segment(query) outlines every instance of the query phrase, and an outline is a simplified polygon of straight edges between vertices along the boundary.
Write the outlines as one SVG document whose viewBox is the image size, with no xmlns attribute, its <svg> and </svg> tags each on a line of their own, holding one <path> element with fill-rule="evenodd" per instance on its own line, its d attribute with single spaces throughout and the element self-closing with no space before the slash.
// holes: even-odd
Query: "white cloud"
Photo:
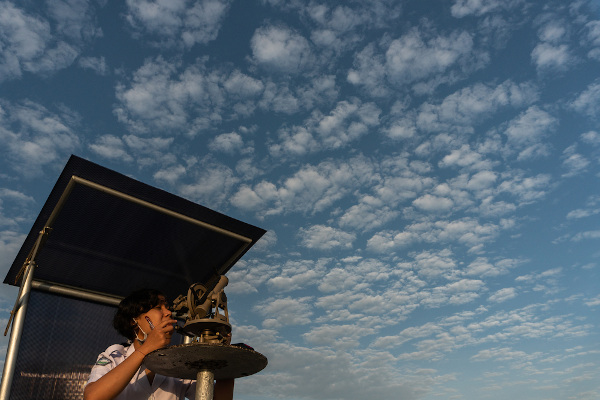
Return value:
<svg viewBox="0 0 600 400">
<path fill-rule="evenodd" d="M 396 218 L 401 212 L 384 204 L 382 200 L 371 196 L 363 196 L 360 200 L 358 204 L 352 206 L 346 209 L 344 213 L 339 219 L 340 226 L 345 227 L 349 227 L 362 230 L 371 230 L 379 227 Z"/>
<path fill-rule="evenodd" d="M 182 0 L 156 1 L 139 0 L 127 0 L 127 10 L 126 19 L 137 32 L 144 37 L 159 46 L 182 46 L 189 49 L 196 44 L 206 44 L 216 38 L 222 22 L 228 11 L 231 0 L 204 0 L 193 2 Z"/>
<path fill-rule="evenodd" d="M 375 234 L 367 241 L 367 248 L 373 251 L 380 252 L 388 252 L 416 242 L 435 243 L 444 242 L 456 242 L 474 248 L 492 240 L 499 232 L 503 226 L 490 223 L 485 224 L 481 224 L 476 220 L 472 218 L 464 218 L 451 221 L 441 220 L 434 222 L 420 222 L 409 225 L 402 231 L 382 231 Z"/>
<path fill-rule="evenodd" d="M 379 117 L 381 110 L 373 103 L 362 103 L 356 97 L 350 101 L 340 101 L 328 115 L 324 115 L 317 111 L 301 126 L 294 126 L 280 130 L 279 135 L 279 142 L 270 146 L 270 153 L 276 156 L 283 155 L 299 156 L 326 149 L 336 149 L 348 146 L 351 143 L 368 134 L 371 129 L 379 124 Z"/>
<path fill-rule="evenodd" d="M 366 336 L 374 334 L 376 331 L 371 327 L 360 326 L 356 324 L 350 325 L 333 324 L 329 325 L 324 324 L 314 328 L 303 335 L 306 342 L 321 346 L 325 345 L 340 349 L 349 349 L 354 348 L 358 345 L 360 338 Z"/>
<path fill-rule="evenodd" d="M 187 171 L 185 167 L 181 165 L 172 165 L 165 168 L 162 168 L 158 170 L 153 174 L 153 178 L 159 181 L 164 181 L 169 183 L 174 184 L 180 180 L 180 179 L 186 175 Z"/>
<path fill-rule="evenodd" d="M 327 250 L 338 248 L 351 249 L 353 241 L 357 238 L 355 234 L 346 232 L 329 226 L 321 225 L 314 225 L 307 228 L 301 228 L 298 234 L 301 239 L 302 245 L 308 248 L 314 249 Z"/>
<path fill-rule="evenodd" d="M 243 138 L 239 134 L 235 132 L 230 132 L 232 133 L 227 133 L 216 136 L 211 140 L 209 144 L 209 148 L 213 151 L 222 152 L 232 154 L 242 150 L 244 146 Z"/>
<path fill-rule="evenodd" d="M 522 172 L 518 172 L 508 177 L 498 185 L 497 190 L 498 193 L 502 193 L 506 192 L 512 195 L 523 204 L 527 204 L 534 201 L 539 200 L 544 197 L 551 187 L 551 176 L 546 174 L 541 174 L 527 178 Z"/>
<path fill-rule="evenodd" d="M 460 18 L 471 15 L 479 16 L 499 10 L 509 9 L 514 7 L 521 3 L 521 0 L 455 0 L 455 1 L 451 8 L 452 15 L 457 18 Z"/>
<path fill-rule="evenodd" d="M 565 44 L 554 45 L 549 43 L 540 43 L 532 50 L 531 57 L 538 70 L 544 71 L 549 70 L 554 70 L 563 71 L 569 68 L 574 62 L 573 56 L 570 53 L 568 46 Z"/>
<path fill-rule="evenodd" d="M 109 69 L 106 63 L 105 56 L 99 57 L 81 57 L 78 61 L 79 66 L 85 69 L 91 69 L 99 75 L 105 76 L 109 73 Z"/>
<path fill-rule="evenodd" d="M 305 288 L 310 285 L 315 285 L 325 274 L 325 268 L 329 263 L 329 259 L 319 259 L 315 261 L 311 260 L 290 260 L 283 265 L 277 275 L 268 279 L 267 284 L 271 289 L 280 292 L 289 292 Z"/>
<path fill-rule="evenodd" d="M 489 262 L 487 258 L 483 257 L 479 257 L 471 262 L 464 271 L 465 274 L 471 276 L 477 276 L 482 278 L 493 277 L 508 273 L 510 269 L 515 267 L 523 263 L 523 260 L 505 259 L 499 260 L 493 263 Z"/>
<path fill-rule="evenodd" d="M 240 260 L 236 263 L 235 268 L 231 269 L 227 274 L 229 281 L 226 292 L 230 294 L 240 294 L 257 293 L 261 287 L 270 279 L 279 275 L 280 269 L 278 265 L 265 264 L 262 260 L 248 258 Z"/>
<path fill-rule="evenodd" d="M 101 35 L 101 31 L 96 28 L 94 22 L 92 7 L 87 1 L 77 0 L 66 2 L 58 0 L 53 0 L 39 5 L 43 7 L 43 11 L 37 10 L 30 13 L 8 1 L 0 2 L 0 32 L 4 32 L 0 38 L 0 46 L 2 53 L 0 60 L 0 81 L 21 77 L 24 71 L 45 75 L 51 74 L 72 64 L 81 51 L 84 44 L 94 38 Z M 39 17 L 43 14 L 45 18 Z"/>
<path fill-rule="evenodd" d="M 581 135 L 581 138 L 583 142 L 596 146 L 600 145 L 600 135 L 598 132 L 594 131 L 589 131 Z"/>
<path fill-rule="evenodd" d="M 588 57 L 598 60 L 600 60 L 600 20 L 595 20 L 587 23 L 585 27 L 587 30 L 587 39 L 588 43 L 593 47 L 588 53 Z"/>
<path fill-rule="evenodd" d="M 457 267 L 457 263 L 454 259 L 452 253 L 449 249 L 445 249 L 438 252 L 425 251 L 415 255 L 414 258 L 414 269 L 418 274 L 427 278 L 432 278 L 443 277 L 450 280 L 456 273 L 455 268 Z"/>
<path fill-rule="evenodd" d="M 94 143 L 90 144 L 89 147 L 92 151 L 101 156 L 108 159 L 113 159 L 122 160 L 126 162 L 130 162 L 134 159 L 127 151 L 126 147 L 122 139 L 113 135 L 104 135 L 97 138 Z"/>
<path fill-rule="evenodd" d="M 268 329 L 273 328 L 280 328 L 284 326 L 297 325 L 304 325 L 311 322 L 313 300 L 309 297 L 287 297 L 276 299 L 268 299 L 261 302 L 254 306 L 254 311 L 260 314 L 264 317 L 263 326 Z"/>
<path fill-rule="evenodd" d="M 27 235 L 11 230 L 0 230 L 0 274 L 6 276 L 10 267 L 25 239 Z M 4 300 L 0 294 L 0 301 Z"/>
<path fill-rule="evenodd" d="M 304 166 L 290 177 L 286 178 L 279 186 L 267 181 L 262 181 L 252 186 L 243 185 L 232 197 L 230 202 L 240 209 L 257 212 L 259 216 L 275 215 L 292 212 L 301 212 L 309 214 L 314 214 L 324 210 L 351 192 L 352 188 L 371 178 L 373 171 L 373 167 L 369 161 L 361 157 L 357 157 L 348 161 L 336 162 L 325 161 L 315 166 L 311 165 Z"/>
<path fill-rule="evenodd" d="M 386 80 L 386 72 L 384 55 L 376 53 L 376 49 L 374 44 L 369 44 L 360 52 L 356 54 L 353 64 L 354 68 L 349 70 L 347 77 L 347 81 L 354 85 L 363 86 L 371 97 L 386 97 L 389 93 L 389 89 Z"/>
<path fill-rule="evenodd" d="M 460 57 L 465 57 L 472 51 L 473 45 L 471 36 L 465 32 L 456 32 L 447 37 L 439 36 L 425 41 L 418 30 L 413 30 L 400 38 L 392 41 L 386 52 L 386 68 L 391 81 L 398 83 L 405 83 L 424 78 L 432 74 L 442 72 L 458 61 Z"/>
<path fill-rule="evenodd" d="M 581 154 L 577 153 L 576 145 L 573 145 L 566 148 L 563 152 L 562 158 L 562 162 L 563 168 L 567 171 L 562 175 L 568 177 L 577 175 L 586 171 L 587 168 L 590 164 L 589 160 Z"/>
<path fill-rule="evenodd" d="M 592 118 L 596 118 L 600 115 L 598 111 L 600 108 L 600 83 L 591 83 L 575 100 L 570 103 L 570 106 L 578 112 L 582 114 L 586 115 Z"/>
<path fill-rule="evenodd" d="M 500 303 L 514 298 L 517 297 L 517 292 L 515 288 L 505 288 L 497 291 L 488 298 L 488 301 L 498 303 Z"/>
<path fill-rule="evenodd" d="M 487 61 L 488 57 L 486 53 L 475 51 L 472 35 L 465 31 L 461 32 L 455 31 L 445 36 L 428 33 L 426 29 L 414 28 L 397 39 L 381 44 L 383 54 L 379 54 L 379 49 L 373 44 L 369 44 L 355 56 L 353 68 L 348 71 L 347 78 L 348 82 L 365 87 L 370 95 L 374 97 L 383 97 L 389 93 L 388 84 L 398 87 L 412 85 L 412 89 L 419 94 L 431 93 L 438 86 L 443 83 L 455 82 L 463 76 L 465 72 L 481 68 Z M 449 70 L 454 72 L 446 74 Z"/>
<path fill-rule="evenodd" d="M 558 119 L 547 112 L 535 106 L 532 106 L 515 118 L 509 122 L 508 126 L 504 131 L 508 141 L 509 151 L 516 151 L 518 154 L 518 159 L 523 160 L 548 155 L 550 151 L 545 139 L 549 134 L 555 130 L 558 125 Z"/>
<path fill-rule="evenodd" d="M 201 204 L 208 204 L 212 207 L 217 207 L 218 205 L 225 204 L 229 199 L 231 191 L 240 180 L 231 169 L 227 166 L 211 160 L 204 160 L 203 162 L 193 167 L 187 169 L 187 175 L 191 177 L 192 183 L 182 184 L 178 189 L 183 196 Z"/>
<path fill-rule="evenodd" d="M 183 133 L 192 136 L 205 129 L 221 122 L 223 117 L 222 110 L 226 100 L 222 84 L 226 80 L 226 76 L 218 72 L 206 70 L 202 59 L 180 71 L 180 64 L 168 62 L 159 56 L 153 60 L 148 60 L 133 75 L 129 83 L 119 83 L 116 88 L 116 96 L 119 102 L 114 108 L 114 112 L 120 121 L 126 124 L 134 134 L 165 133 L 172 135 Z"/>
<path fill-rule="evenodd" d="M 223 84 L 224 87 L 231 96 L 244 98 L 257 96 L 263 91 L 265 86 L 262 81 L 256 79 L 237 70 L 236 70 L 230 74 Z"/>
<path fill-rule="evenodd" d="M 5 156 L 9 166 L 20 174 L 29 177 L 40 175 L 44 168 L 57 166 L 63 164 L 67 157 L 80 145 L 79 138 L 73 129 L 77 126 L 77 116 L 70 110 L 64 108 L 58 113 L 52 112 L 41 105 L 30 101 L 25 101 L 19 104 L 14 104 L 6 102 L 0 102 L 0 143 L 5 152 Z"/>
<path fill-rule="evenodd" d="M 483 119 L 488 118 L 500 109 L 508 106 L 518 108 L 533 103 L 539 96 L 537 87 L 529 82 L 518 84 L 511 81 L 506 81 L 494 87 L 480 83 L 460 90 L 447 96 L 439 105 L 428 103 L 422 104 L 415 118 L 416 126 L 423 131 L 441 131 L 458 128 L 462 131 L 473 132 L 473 125 Z"/>
<path fill-rule="evenodd" d="M 454 203 L 451 199 L 444 197 L 435 196 L 430 194 L 425 194 L 425 195 L 414 200 L 412 204 L 418 208 L 426 212 L 443 213 L 451 210 L 454 205 Z"/>
<path fill-rule="evenodd" d="M 312 65 L 313 59 L 309 43 L 304 37 L 297 33 L 286 27 L 272 26 L 266 26 L 255 31 L 251 41 L 253 60 L 259 65 L 265 68 L 287 73 L 296 73 Z"/>
</svg>

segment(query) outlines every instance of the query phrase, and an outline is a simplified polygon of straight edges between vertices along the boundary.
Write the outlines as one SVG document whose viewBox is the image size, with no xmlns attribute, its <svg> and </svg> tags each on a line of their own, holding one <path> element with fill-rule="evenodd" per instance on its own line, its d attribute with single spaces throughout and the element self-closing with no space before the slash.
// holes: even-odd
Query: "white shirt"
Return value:
<svg viewBox="0 0 600 400">
<path fill-rule="evenodd" d="M 173 400 L 194 399 L 196 387 L 195 381 L 169 377 L 167 377 L 156 373 L 151 386 L 145 372 L 146 367 L 142 364 L 129 383 L 125 388 L 114 400 L 140 400 L 144 399 L 161 400 Z M 92 369 L 87 383 L 96 381 L 122 362 L 136 350 L 133 345 L 126 347 L 117 344 L 111 346 L 98 356 L 96 363 Z"/>
</svg>

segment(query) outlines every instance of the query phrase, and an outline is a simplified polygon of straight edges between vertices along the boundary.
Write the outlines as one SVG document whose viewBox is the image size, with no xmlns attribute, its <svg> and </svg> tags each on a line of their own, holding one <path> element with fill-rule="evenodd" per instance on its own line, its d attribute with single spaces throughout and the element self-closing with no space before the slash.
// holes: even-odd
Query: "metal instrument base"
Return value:
<svg viewBox="0 0 600 400">
<path fill-rule="evenodd" d="M 148 354 L 145 358 L 144 363 L 148 369 L 162 375 L 185 379 L 197 379 L 199 371 L 208 371 L 214 373 L 214 379 L 233 379 L 251 375 L 260 371 L 266 367 L 268 362 L 265 356 L 251 349 L 228 345 L 203 343 L 189 343 L 161 349 Z"/>
</svg>

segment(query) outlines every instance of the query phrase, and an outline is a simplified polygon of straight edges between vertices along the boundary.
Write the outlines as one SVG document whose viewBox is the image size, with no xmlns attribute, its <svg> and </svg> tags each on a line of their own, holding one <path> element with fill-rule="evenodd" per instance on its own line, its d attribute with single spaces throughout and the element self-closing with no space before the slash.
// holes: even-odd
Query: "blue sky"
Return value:
<svg viewBox="0 0 600 400">
<path fill-rule="evenodd" d="M 237 381 L 236 399 L 599 399 L 600 231 L 600 5 L 599 1 L 461 0 L 430 1 L 220 0 L 133 0 L 123 1 L 48 0 L 44 1 L 0 1 L 0 268 L 3 277 L 69 156 L 73 153 L 269 231 L 230 272 L 227 291 L 235 340 L 246 342 L 270 358 L 265 372 Z M 17 292 L 13 287 L 0 288 L 0 322 L 5 322 Z"/>
</svg>

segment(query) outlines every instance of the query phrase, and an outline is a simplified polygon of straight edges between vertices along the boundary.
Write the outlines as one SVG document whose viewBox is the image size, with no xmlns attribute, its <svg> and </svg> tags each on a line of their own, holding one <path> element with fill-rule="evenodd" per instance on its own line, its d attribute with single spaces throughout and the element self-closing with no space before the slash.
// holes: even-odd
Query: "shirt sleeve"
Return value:
<svg viewBox="0 0 600 400">
<path fill-rule="evenodd" d="M 188 388 L 185 395 L 187 399 L 193 400 L 195 399 L 196 389 L 196 381 L 187 381 L 186 379 L 186 383 L 188 383 Z"/>
<path fill-rule="evenodd" d="M 117 359 L 122 358 L 124 354 L 123 346 L 115 345 L 110 347 L 104 352 L 99 355 L 94 365 L 91 370 L 87 383 L 95 382 L 114 368 L 117 364 Z"/>
</svg>

